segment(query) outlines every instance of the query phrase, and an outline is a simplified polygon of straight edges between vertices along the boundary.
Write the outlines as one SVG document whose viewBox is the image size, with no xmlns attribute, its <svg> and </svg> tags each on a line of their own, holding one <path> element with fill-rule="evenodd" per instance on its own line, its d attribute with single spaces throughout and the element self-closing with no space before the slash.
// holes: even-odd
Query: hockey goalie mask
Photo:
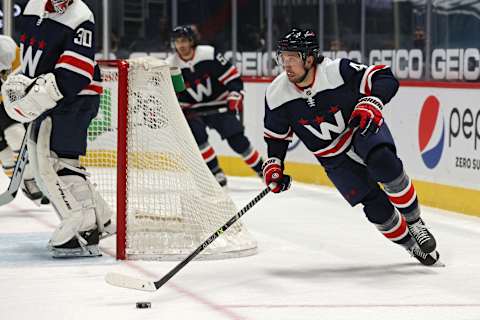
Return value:
<svg viewBox="0 0 480 320">
<path fill-rule="evenodd" d="M 56 13 L 63 14 L 71 3 L 74 1 L 72 0 L 48 0 L 47 5 L 47 7 L 50 3 Z"/>
</svg>

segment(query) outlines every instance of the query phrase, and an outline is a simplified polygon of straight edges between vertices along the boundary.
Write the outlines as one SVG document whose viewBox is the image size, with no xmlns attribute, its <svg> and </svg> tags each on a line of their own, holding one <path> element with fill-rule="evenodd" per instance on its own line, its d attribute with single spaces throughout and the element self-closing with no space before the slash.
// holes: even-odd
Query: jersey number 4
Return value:
<svg viewBox="0 0 480 320">
<path fill-rule="evenodd" d="M 367 68 L 367 66 L 363 64 L 359 64 L 352 62 L 349 63 L 350 67 L 351 67 L 357 71 L 360 71 Z"/>
<path fill-rule="evenodd" d="M 79 28 L 77 31 L 77 37 L 73 39 L 75 44 L 91 48 L 92 46 L 92 41 L 93 37 L 92 32 L 91 30 L 87 30 L 83 28 Z"/>
</svg>

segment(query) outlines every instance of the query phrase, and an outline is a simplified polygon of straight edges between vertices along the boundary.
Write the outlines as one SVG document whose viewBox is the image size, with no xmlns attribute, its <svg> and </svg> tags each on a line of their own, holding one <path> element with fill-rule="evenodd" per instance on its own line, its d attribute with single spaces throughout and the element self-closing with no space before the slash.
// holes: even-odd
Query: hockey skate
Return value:
<svg viewBox="0 0 480 320">
<path fill-rule="evenodd" d="M 435 266 L 444 267 L 445 265 L 439 260 L 440 256 L 437 250 L 430 253 L 426 253 L 422 251 L 418 244 L 414 244 L 413 246 L 407 249 L 411 256 L 415 258 L 421 263 L 426 266 Z"/>
<path fill-rule="evenodd" d="M 24 179 L 22 185 L 22 190 L 25 196 L 28 198 L 38 206 L 42 205 L 46 205 L 50 203 L 49 199 L 41 192 L 34 179 Z"/>
<path fill-rule="evenodd" d="M 419 246 L 421 250 L 425 253 L 431 253 L 435 251 L 436 247 L 436 241 L 432 234 L 428 230 L 425 224 L 420 217 L 415 223 L 408 224 L 408 228 L 411 235 L 415 240 Z"/>
<path fill-rule="evenodd" d="M 100 239 L 98 229 L 94 229 L 94 230 L 82 232 L 72 239 L 64 244 L 57 246 L 49 245 L 49 250 L 51 251 L 52 257 L 56 258 L 91 257 L 96 257 L 102 255 L 99 248 L 99 241 Z"/>
<path fill-rule="evenodd" d="M 218 182 L 221 187 L 225 187 L 227 184 L 227 179 L 224 173 L 221 169 L 217 169 L 219 170 L 213 173 L 217 182 Z"/>
</svg>

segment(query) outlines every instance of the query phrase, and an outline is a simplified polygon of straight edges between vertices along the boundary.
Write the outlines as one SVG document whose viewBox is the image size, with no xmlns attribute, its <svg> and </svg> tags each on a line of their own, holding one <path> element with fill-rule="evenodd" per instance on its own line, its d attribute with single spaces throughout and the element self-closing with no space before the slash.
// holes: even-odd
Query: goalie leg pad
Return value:
<svg viewBox="0 0 480 320">
<path fill-rule="evenodd" d="M 94 243 L 84 238 L 91 232 L 102 232 L 112 215 L 112 211 L 87 179 L 87 172 L 81 167 L 78 159 L 70 159 L 60 158 L 50 151 L 50 138 L 52 126 L 51 118 L 47 117 L 40 125 L 37 142 L 29 141 L 29 153 L 31 146 L 34 150 L 30 153 L 36 168 L 36 179 L 41 190 L 48 196 L 61 220 L 61 224 L 54 232 L 50 241 L 50 247 L 65 247 L 73 238 L 86 253 L 89 246 L 98 244 L 98 237 L 91 238 Z"/>
</svg>

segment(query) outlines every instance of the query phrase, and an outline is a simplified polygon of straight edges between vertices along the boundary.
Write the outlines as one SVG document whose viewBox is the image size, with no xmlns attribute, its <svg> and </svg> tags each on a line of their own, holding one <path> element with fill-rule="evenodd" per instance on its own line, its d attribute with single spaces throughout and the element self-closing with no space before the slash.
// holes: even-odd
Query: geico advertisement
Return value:
<svg viewBox="0 0 480 320">
<path fill-rule="evenodd" d="M 395 138 L 399 154 L 404 163 L 410 175 L 417 179 L 439 183 L 475 189 L 479 189 L 480 165 L 480 90 L 470 89 L 450 89 L 401 87 L 397 95 L 385 108 L 385 118 Z"/>
<path fill-rule="evenodd" d="M 448 49 L 439 48 L 432 50 L 430 57 L 430 62 L 431 78 L 435 80 L 458 80 L 475 81 L 480 79 L 480 50 L 477 48 L 452 48 Z M 384 64 L 389 65 L 398 79 L 425 79 L 426 58 L 422 50 L 418 49 L 398 49 L 394 50 L 386 49 L 374 49 L 367 53 L 366 61 L 369 65 L 376 64 Z M 237 52 L 235 56 L 236 65 L 242 76 L 269 76 L 268 62 L 269 54 L 266 52 Z M 361 52 L 357 50 L 350 51 L 326 51 L 322 52 L 323 55 L 332 59 L 339 58 L 346 58 L 358 61 L 361 61 Z M 147 55 L 151 55 L 160 59 L 165 59 L 171 52 L 134 52 L 130 54 L 130 58 L 134 58 Z M 273 75 L 277 75 L 281 70 L 272 60 Z M 232 59 L 234 54 L 230 51 L 226 51 L 224 55 L 228 59 Z M 114 54 L 111 54 L 110 59 L 116 58 Z M 271 53 L 272 59 L 275 55 L 275 51 Z M 96 57 L 102 59 L 100 52 Z"/>
</svg>

